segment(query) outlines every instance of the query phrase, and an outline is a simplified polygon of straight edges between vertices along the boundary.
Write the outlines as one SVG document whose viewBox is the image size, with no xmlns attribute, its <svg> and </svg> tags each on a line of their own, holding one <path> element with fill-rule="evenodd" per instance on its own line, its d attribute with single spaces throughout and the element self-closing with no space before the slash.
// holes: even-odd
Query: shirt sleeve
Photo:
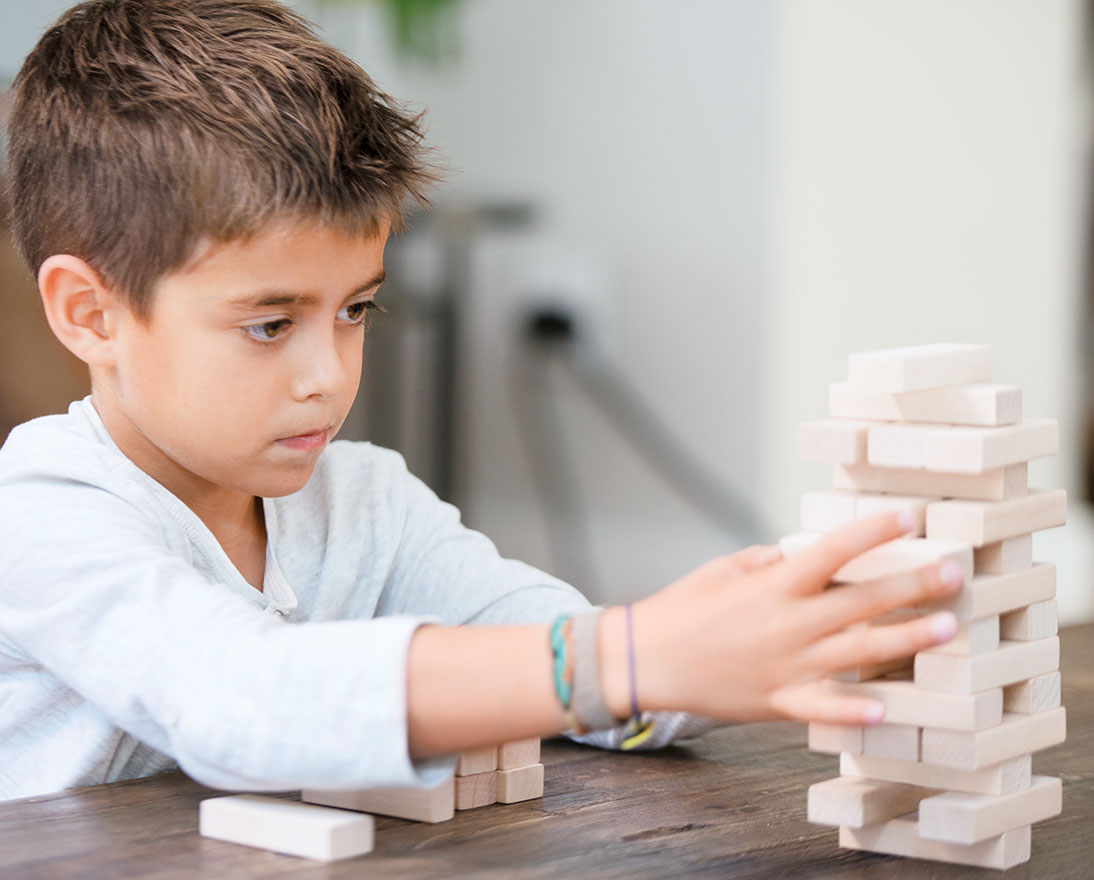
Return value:
<svg viewBox="0 0 1094 880">
<path fill-rule="evenodd" d="M 211 582 L 165 545 L 164 533 L 156 521 L 116 494 L 77 480 L 44 477 L 0 487 L 0 533 L 6 537 L 4 573 L 0 581 L 0 637 L 8 648 L 40 666 L 97 707 L 117 726 L 176 759 L 181 767 L 204 784 L 226 789 L 347 788 L 432 784 L 450 772 L 450 761 L 412 762 L 407 749 L 406 662 L 411 635 L 424 618 L 401 615 L 383 619 L 290 624 L 267 612 L 238 588 Z"/>
</svg>

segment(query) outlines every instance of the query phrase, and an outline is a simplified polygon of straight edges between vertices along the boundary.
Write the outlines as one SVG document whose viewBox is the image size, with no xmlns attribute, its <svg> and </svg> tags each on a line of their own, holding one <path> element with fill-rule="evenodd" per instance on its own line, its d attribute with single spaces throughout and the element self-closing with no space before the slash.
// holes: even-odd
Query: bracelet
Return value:
<svg viewBox="0 0 1094 880">
<path fill-rule="evenodd" d="M 629 602 L 625 607 L 626 643 L 631 711 L 631 716 L 627 723 L 621 745 L 621 750 L 631 750 L 643 744 L 652 735 L 655 725 L 654 720 L 643 715 L 639 710 L 637 694 L 633 631 L 632 607 Z"/>
<path fill-rule="evenodd" d="M 549 642 L 552 653 L 553 680 L 556 695 L 564 712 L 569 715 L 572 695 L 572 669 L 567 626 L 571 620 L 571 615 L 564 614 L 557 617 L 550 628 Z"/>
<path fill-rule="evenodd" d="M 603 609 L 595 608 L 572 618 L 572 627 L 574 666 L 573 711 L 578 720 L 580 732 L 611 729 L 618 726 L 619 722 L 610 711 L 604 698 L 599 662 L 598 627 Z"/>
</svg>

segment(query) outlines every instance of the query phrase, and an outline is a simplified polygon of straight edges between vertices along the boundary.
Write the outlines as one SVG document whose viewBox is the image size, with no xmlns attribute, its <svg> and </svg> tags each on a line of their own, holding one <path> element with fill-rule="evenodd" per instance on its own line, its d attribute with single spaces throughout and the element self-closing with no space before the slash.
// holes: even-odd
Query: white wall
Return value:
<svg viewBox="0 0 1094 880">
<path fill-rule="evenodd" d="M 797 462 L 796 424 L 825 414 L 827 383 L 845 377 L 845 355 L 853 351 L 933 341 L 988 342 L 994 347 L 997 379 L 1023 386 L 1026 414 L 1060 418 L 1061 452 L 1054 460 L 1031 465 L 1032 483 L 1078 490 L 1080 360 L 1080 223 L 1085 187 L 1083 112 L 1089 99 L 1080 65 L 1082 25 L 1080 0 L 885 0 L 784 0 L 777 29 L 774 279 L 763 374 L 766 378 L 764 490 L 777 521 L 792 528 L 800 491 L 829 485 L 826 468 Z M 1094 615 L 1094 545 L 1090 512 L 1072 500 L 1070 527 L 1037 537 L 1038 555 L 1060 562 L 1060 606 L 1065 619 Z"/>
</svg>

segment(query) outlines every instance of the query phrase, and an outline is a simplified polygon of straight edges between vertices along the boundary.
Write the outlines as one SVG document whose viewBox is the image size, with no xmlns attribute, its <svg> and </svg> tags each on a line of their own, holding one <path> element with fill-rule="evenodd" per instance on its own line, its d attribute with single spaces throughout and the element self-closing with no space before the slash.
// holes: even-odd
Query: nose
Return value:
<svg viewBox="0 0 1094 880">
<path fill-rule="evenodd" d="M 351 381 L 356 381 L 360 366 L 350 351 L 342 351 L 347 347 L 333 335 L 321 334 L 300 347 L 291 380 L 291 394 L 295 400 L 320 399 L 329 399 L 337 397 L 345 391 Z"/>
</svg>

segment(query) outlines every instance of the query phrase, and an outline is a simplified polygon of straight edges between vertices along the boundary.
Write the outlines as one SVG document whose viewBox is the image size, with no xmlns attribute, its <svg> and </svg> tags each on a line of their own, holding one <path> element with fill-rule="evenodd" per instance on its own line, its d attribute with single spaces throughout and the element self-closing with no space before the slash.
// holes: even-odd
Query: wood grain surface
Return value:
<svg viewBox="0 0 1094 880">
<path fill-rule="evenodd" d="M 805 725 L 788 723 L 742 725 L 719 729 L 690 744 L 648 754 L 613 754 L 558 740 L 543 743 L 546 784 L 544 799 L 512 805 L 495 805 L 457 814 L 453 820 L 433 826 L 380 817 L 376 823 L 376 848 L 370 855 L 328 865 L 201 838 L 197 832 L 199 800 L 215 794 L 179 773 L 0 804 L 0 878 L 333 878 L 354 877 L 503 878 L 779 878 L 885 878 L 891 880 L 1004 876 L 1008 880 L 1094 877 L 1094 625 L 1063 630 L 1063 699 L 1068 711 L 1068 741 L 1034 757 L 1035 773 L 1063 777 L 1063 815 L 1034 826 L 1032 860 L 999 876 L 977 869 L 838 850 L 836 830 L 806 823 L 806 790 L 810 784 L 837 775 L 837 759 L 805 750 Z"/>
</svg>

